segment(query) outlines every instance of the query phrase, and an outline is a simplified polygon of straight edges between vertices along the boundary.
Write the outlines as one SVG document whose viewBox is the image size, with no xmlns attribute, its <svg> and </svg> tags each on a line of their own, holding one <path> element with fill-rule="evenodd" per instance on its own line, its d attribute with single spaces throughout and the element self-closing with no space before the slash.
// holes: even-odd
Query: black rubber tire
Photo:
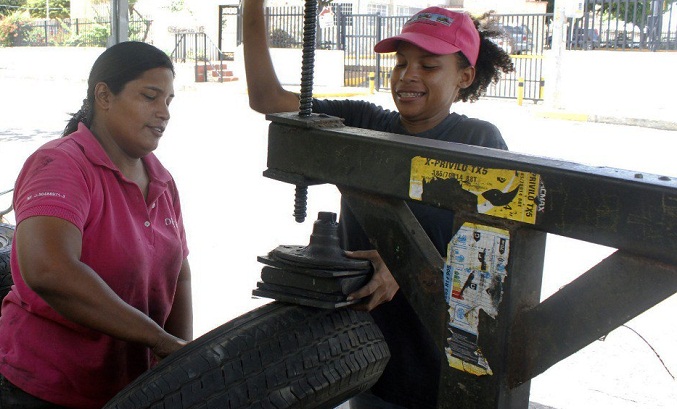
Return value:
<svg viewBox="0 0 677 409">
<path fill-rule="evenodd" d="M 198 338 L 187 346 L 166 358 L 156 367 L 148 371 L 115 396 L 103 409 L 120 409 L 275 408 L 332 408 L 372 386 L 381 375 L 390 355 L 382 334 L 368 313 L 344 309 L 329 310 L 276 302 L 272 302 L 231 321 Z"/>
<path fill-rule="evenodd" d="M 11 245 L 15 229 L 13 225 L 2 223 L 0 223 L 0 303 L 1 303 L 13 284 L 11 273 L 10 261 Z"/>
</svg>

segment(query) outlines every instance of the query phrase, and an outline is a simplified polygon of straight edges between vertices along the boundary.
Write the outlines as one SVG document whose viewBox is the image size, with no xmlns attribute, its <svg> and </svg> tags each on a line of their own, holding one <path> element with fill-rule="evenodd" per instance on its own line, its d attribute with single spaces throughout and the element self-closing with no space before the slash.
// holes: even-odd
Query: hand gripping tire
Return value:
<svg viewBox="0 0 677 409">
<path fill-rule="evenodd" d="M 9 224 L 0 223 L 0 304 L 13 284 L 11 273 L 10 262 L 11 245 L 15 227 Z"/>
<path fill-rule="evenodd" d="M 345 309 L 330 310 L 273 302 L 245 314 L 209 332 L 163 360 L 155 367 L 142 375 L 108 402 L 104 409 L 129 409 L 266 408 L 280 409 L 293 408 L 332 408 L 372 386 L 381 375 L 390 355 L 382 334 L 368 313 Z"/>
</svg>

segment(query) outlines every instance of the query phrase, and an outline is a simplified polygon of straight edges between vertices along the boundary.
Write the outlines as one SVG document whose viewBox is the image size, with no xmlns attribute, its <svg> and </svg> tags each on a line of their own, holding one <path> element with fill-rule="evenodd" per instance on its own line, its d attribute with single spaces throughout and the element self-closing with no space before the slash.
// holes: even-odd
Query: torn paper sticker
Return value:
<svg viewBox="0 0 677 409">
<path fill-rule="evenodd" d="M 503 291 L 503 283 L 507 274 L 506 267 L 508 262 L 509 246 L 509 232 L 502 229 L 470 223 L 465 223 L 454 236 L 448 246 L 444 274 L 445 295 L 449 308 L 449 320 L 446 354 L 450 366 L 476 375 L 491 375 L 492 372 L 478 345 L 479 333 L 478 329 L 480 308 L 491 317 L 496 318 Z"/>
</svg>

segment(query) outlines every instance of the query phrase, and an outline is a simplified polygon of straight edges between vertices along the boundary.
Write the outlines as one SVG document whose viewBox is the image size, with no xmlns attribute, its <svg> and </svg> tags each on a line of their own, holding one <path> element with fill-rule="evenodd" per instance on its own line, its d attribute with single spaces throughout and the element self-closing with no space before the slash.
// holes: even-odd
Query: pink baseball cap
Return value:
<svg viewBox="0 0 677 409">
<path fill-rule="evenodd" d="M 381 53 L 396 52 L 399 41 L 406 41 L 434 54 L 441 55 L 451 54 L 461 51 L 473 67 L 477 63 L 480 45 L 480 37 L 473 21 L 468 14 L 455 12 L 438 7 L 429 7 L 417 13 L 409 19 L 404 26 L 400 35 L 385 39 L 377 43 L 374 48 L 374 52 Z"/>
</svg>

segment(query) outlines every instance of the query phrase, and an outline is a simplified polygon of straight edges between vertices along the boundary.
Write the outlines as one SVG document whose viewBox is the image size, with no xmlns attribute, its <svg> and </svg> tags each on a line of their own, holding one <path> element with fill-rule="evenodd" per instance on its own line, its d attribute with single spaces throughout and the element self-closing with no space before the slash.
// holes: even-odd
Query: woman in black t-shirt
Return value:
<svg viewBox="0 0 677 409">
<path fill-rule="evenodd" d="M 509 55 L 490 39 L 502 36 L 498 30 L 480 29 L 480 20 L 474 20 L 469 15 L 431 6 L 416 14 L 405 24 L 400 35 L 386 39 L 376 44 L 376 53 L 396 53 L 396 63 L 391 74 L 391 92 L 398 111 L 390 111 L 366 102 L 358 101 L 313 100 L 313 111 L 342 118 L 348 126 L 501 149 L 507 149 L 498 129 L 490 123 L 451 112 L 452 103 L 459 101 L 476 101 L 485 92 L 488 85 L 514 69 Z M 391 350 L 391 359 L 383 375 L 370 394 L 351 399 L 351 408 L 436 408 L 440 368 L 444 359 L 409 304 L 399 291 L 399 286 L 377 252 L 369 243 L 368 238 L 347 207 L 342 205 L 340 219 L 342 243 L 349 256 L 370 260 L 374 266 L 374 275 L 369 283 L 348 297 L 365 300 L 354 307 L 370 311 L 384 334 Z M 264 14 L 264 0 L 246 0 L 244 10 L 244 51 L 246 75 L 251 108 L 262 113 L 289 112 L 299 110 L 299 96 L 282 88 L 276 76 L 268 48 Z M 410 208 L 440 253 L 444 255 L 452 234 L 453 212 L 417 203 L 410 203 Z"/>
</svg>

